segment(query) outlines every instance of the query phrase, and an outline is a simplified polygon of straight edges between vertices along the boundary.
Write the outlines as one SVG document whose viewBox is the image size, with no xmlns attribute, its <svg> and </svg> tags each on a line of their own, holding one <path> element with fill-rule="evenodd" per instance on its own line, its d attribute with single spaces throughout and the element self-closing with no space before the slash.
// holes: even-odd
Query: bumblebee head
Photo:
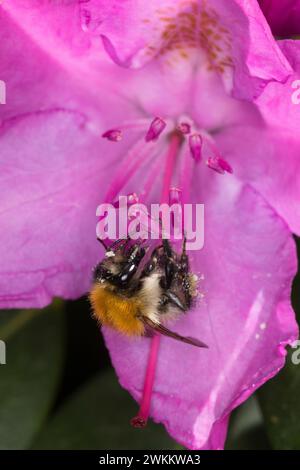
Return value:
<svg viewBox="0 0 300 470">
<path fill-rule="evenodd" d="M 146 248 L 136 244 L 128 248 L 125 244 L 115 250 L 111 249 L 107 250 L 105 258 L 95 268 L 93 277 L 95 282 L 103 283 L 105 282 L 119 289 L 126 289 L 132 281 L 136 274 L 142 260 L 146 253 Z"/>
</svg>

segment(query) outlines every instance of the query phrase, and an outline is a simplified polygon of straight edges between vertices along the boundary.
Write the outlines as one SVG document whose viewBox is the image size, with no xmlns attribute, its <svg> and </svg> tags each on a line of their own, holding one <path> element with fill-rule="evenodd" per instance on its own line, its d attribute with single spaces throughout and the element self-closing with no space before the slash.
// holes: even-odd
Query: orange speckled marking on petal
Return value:
<svg viewBox="0 0 300 470">
<path fill-rule="evenodd" d="M 222 25 L 219 16 L 213 9 L 209 7 L 206 0 L 203 0 L 201 5 L 195 1 L 182 0 L 171 8 L 167 9 L 158 9 L 156 13 L 158 19 L 162 25 L 161 35 L 158 48 L 152 45 L 148 45 L 146 53 L 154 57 L 164 56 L 170 52 L 177 53 L 175 58 L 187 59 L 189 56 L 189 51 L 198 48 L 204 51 L 207 57 L 209 70 L 213 70 L 223 74 L 226 67 L 233 67 L 231 55 L 231 39 L 229 31 Z M 150 22 L 146 18 L 143 22 Z"/>
</svg>

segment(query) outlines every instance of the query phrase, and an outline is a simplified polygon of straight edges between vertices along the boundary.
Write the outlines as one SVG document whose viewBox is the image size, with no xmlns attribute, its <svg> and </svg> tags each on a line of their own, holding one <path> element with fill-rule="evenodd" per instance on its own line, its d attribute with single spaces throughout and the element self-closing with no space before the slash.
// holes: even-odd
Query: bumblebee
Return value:
<svg viewBox="0 0 300 470">
<path fill-rule="evenodd" d="M 164 239 L 161 245 L 151 250 L 141 242 L 134 241 L 129 238 L 124 240 L 117 240 L 109 248 L 99 239 L 106 249 L 105 258 L 95 267 L 93 275 L 93 284 L 89 297 L 94 316 L 101 325 L 108 326 L 130 337 L 141 336 L 152 336 L 155 332 L 198 347 L 208 347 L 196 338 L 182 336 L 168 329 L 164 324 L 177 316 L 190 310 L 194 304 L 197 294 L 197 277 L 190 272 L 188 256 L 186 252 L 184 239 L 181 255 L 175 252 L 168 240 Z"/>
</svg>

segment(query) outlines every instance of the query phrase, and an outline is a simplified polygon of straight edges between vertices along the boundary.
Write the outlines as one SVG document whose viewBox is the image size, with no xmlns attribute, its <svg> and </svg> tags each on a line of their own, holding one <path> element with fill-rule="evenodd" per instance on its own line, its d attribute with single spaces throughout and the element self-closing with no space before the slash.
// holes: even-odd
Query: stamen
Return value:
<svg viewBox="0 0 300 470">
<path fill-rule="evenodd" d="M 151 124 L 148 130 L 145 138 L 146 142 L 157 140 L 160 135 L 166 126 L 166 122 L 161 119 L 162 118 L 156 117 L 151 123 Z"/>
<path fill-rule="evenodd" d="M 130 205 L 135 204 L 139 202 L 139 198 L 137 194 L 136 193 L 132 193 L 128 195 L 128 201 Z"/>
<path fill-rule="evenodd" d="M 171 187 L 169 191 L 169 204 L 171 205 L 175 203 L 179 203 L 181 200 L 182 191 L 179 188 L 175 187 Z"/>
<path fill-rule="evenodd" d="M 134 175 L 146 159 L 150 158 L 153 155 L 154 149 L 152 145 L 146 146 L 144 140 L 145 139 L 140 138 L 130 149 L 125 156 L 116 173 L 113 181 L 109 188 L 104 201 L 109 202 L 114 201 L 118 194 L 120 194 L 122 189 L 133 175 Z"/>
<path fill-rule="evenodd" d="M 123 135 L 121 130 L 119 129 L 112 129 L 107 131 L 102 134 L 102 137 L 114 142 L 118 142 L 122 140 Z"/>
<path fill-rule="evenodd" d="M 199 162 L 201 160 L 202 156 L 202 145 L 203 141 L 201 135 L 199 134 L 194 134 L 189 137 L 189 143 L 190 149 L 192 156 L 196 162 Z"/>
<path fill-rule="evenodd" d="M 211 169 L 221 174 L 222 174 L 226 173 L 224 172 L 233 173 L 233 170 L 229 163 L 225 160 L 221 156 L 215 141 L 210 134 L 206 133 L 204 134 L 205 138 L 205 142 L 207 143 L 211 150 L 213 154 L 213 156 L 208 158 L 206 162 L 207 166 Z"/>
<path fill-rule="evenodd" d="M 152 168 L 151 172 L 149 172 L 149 174 L 143 189 L 141 193 L 140 200 L 143 199 L 148 196 L 151 191 L 153 187 L 153 182 L 161 170 L 161 162 L 160 158 L 156 158 L 156 161 Z M 157 155 L 160 155 L 159 151 Z"/>
<path fill-rule="evenodd" d="M 180 123 L 177 127 L 178 131 L 185 135 L 186 135 L 190 134 L 191 130 L 191 128 L 190 124 L 186 122 L 184 122 Z"/>
<path fill-rule="evenodd" d="M 172 134 L 168 151 L 167 156 L 165 169 L 163 185 L 161 197 L 161 203 L 167 203 L 168 205 L 169 199 L 169 193 L 171 186 L 173 172 L 177 155 L 182 141 L 179 135 L 176 132 Z"/>
<path fill-rule="evenodd" d="M 179 188 L 173 187 L 169 189 L 169 205 L 172 206 L 173 204 L 177 204 L 177 205 L 182 203 L 182 192 Z M 178 218 L 175 218 L 175 214 L 172 210 L 171 215 L 171 223 L 173 230 L 176 226 L 177 228 L 181 222 L 181 220 L 178 221 Z M 183 213 L 182 216 L 183 218 Z"/>
<path fill-rule="evenodd" d="M 221 174 L 223 174 L 226 172 L 231 173 L 232 175 L 233 171 L 231 167 L 227 161 L 217 156 L 213 156 L 215 157 L 209 157 L 206 163 L 207 163 L 208 167 Z"/>
<path fill-rule="evenodd" d="M 139 202 L 139 198 L 137 194 L 135 193 L 130 193 L 126 196 L 127 198 L 127 205 L 129 205 L 129 206 Z M 113 207 L 118 208 L 120 208 L 120 203 L 119 199 L 113 203 Z"/>
<path fill-rule="evenodd" d="M 142 428 L 146 426 L 150 411 L 151 398 L 155 376 L 157 363 L 160 340 L 160 335 L 155 335 L 151 341 L 151 345 L 148 360 L 147 368 L 145 378 L 142 398 L 138 415 L 131 420 L 131 425 L 137 428 Z M 178 133 L 172 133 L 169 149 L 167 154 L 164 178 L 161 199 L 161 203 L 168 203 L 173 172 L 177 155 L 182 141 Z"/>
</svg>

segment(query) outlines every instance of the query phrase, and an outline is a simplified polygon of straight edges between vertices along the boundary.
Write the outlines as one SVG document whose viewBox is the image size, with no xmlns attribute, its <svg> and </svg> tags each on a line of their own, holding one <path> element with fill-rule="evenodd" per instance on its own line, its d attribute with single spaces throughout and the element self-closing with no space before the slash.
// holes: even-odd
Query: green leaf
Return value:
<svg viewBox="0 0 300 470">
<path fill-rule="evenodd" d="M 255 450 L 262 449 L 266 450 L 270 449 L 270 445 L 268 441 L 264 427 L 263 417 L 257 401 L 256 397 L 252 396 L 234 411 L 231 418 L 226 443 L 225 450 Z"/>
<path fill-rule="evenodd" d="M 0 365 L 0 449 L 25 449 L 29 447 L 44 421 L 53 402 L 60 377 L 63 363 L 63 317 L 61 304 L 58 303 L 44 310 L 0 311 L 0 339 L 6 343 L 6 365 Z"/>
<path fill-rule="evenodd" d="M 259 401 L 265 420 L 267 432 L 273 448 L 285 450 L 292 449 L 300 449 L 300 422 L 299 418 L 300 414 L 299 392 L 300 388 L 300 365 L 294 365 L 291 360 L 291 356 L 295 353 L 299 359 L 299 354 L 295 350 L 291 350 L 287 358 L 287 362 L 285 367 L 278 375 L 263 386 L 258 393 Z"/>
<path fill-rule="evenodd" d="M 295 349 L 290 349 L 285 366 L 281 372 L 274 378 L 264 385 L 258 392 L 259 402 L 264 416 L 269 439 L 274 449 L 282 449 L 286 450 L 293 449 L 300 449 L 300 404 L 299 400 L 300 380 L 300 353 L 299 346 Z M 292 294 L 292 302 L 298 318 L 298 323 L 300 320 L 300 271 L 294 279 Z M 300 239 L 297 237 L 298 258 L 300 261 Z"/>
<path fill-rule="evenodd" d="M 167 449 L 180 448 L 167 434 L 162 426 L 149 422 L 145 429 L 133 429 L 130 424 L 130 420 L 137 412 L 137 405 L 127 392 L 123 390 L 117 381 L 113 372 L 106 372 L 90 381 L 71 397 L 42 432 L 34 445 L 34 449 Z"/>
</svg>

